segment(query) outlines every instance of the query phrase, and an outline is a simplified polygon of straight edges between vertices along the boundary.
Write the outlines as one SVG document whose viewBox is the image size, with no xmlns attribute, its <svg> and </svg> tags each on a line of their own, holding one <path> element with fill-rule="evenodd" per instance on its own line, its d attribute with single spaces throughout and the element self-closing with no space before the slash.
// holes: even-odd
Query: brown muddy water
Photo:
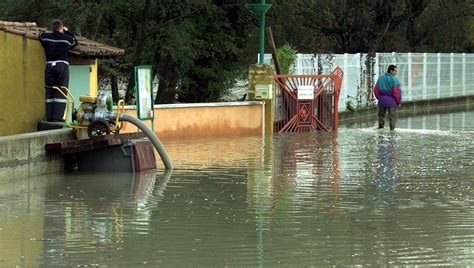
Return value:
<svg viewBox="0 0 474 268">
<path fill-rule="evenodd" d="M 422 265 L 465 266 L 474 264 L 474 133 L 465 130 L 472 127 L 473 113 L 468 114 L 460 128 L 443 129 L 446 120 L 412 118 L 411 127 L 424 122 L 425 130 L 407 129 L 408 121 L 400 119 L 397 131 L 377 130 L 371 127 L 355 129 L 342 127 L 336 136 L 331 133 L 286 134 L 267 139 L 261 137 L 205 138 L 163 141 L 176 169 L 169 175 L 160 171 L 138 174 L 74 174 L 12 179 L 0 182 L 0 267 L 61 267 L 65 266 L 136 267 L 239 267 L 286 266 L 299 267 L 337 265 Z M 462 118 L 458 113 L 446 117 Z"/>
</svg>

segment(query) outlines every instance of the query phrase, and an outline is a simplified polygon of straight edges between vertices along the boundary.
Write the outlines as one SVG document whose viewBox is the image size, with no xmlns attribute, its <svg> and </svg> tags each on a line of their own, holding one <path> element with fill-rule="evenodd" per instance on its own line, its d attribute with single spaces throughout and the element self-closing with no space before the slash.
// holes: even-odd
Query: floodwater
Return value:
<svg viewBox="0 0 474 268">
<path fill-rule="evenodd" d="M 462 111 L 431 114 L 404 117 L 397 120 L 396 127 L 401 129 L 424 130 L 447 131 L 474 131 L 474 110 L 467 110 Z M 351 123 L 349 122 L 340 124 L 342 128 L 369 128 L 378 126 L 376 114 L 369 122 L 359 123 Z M 388 129 L 388 116 L 387 114 L 385 124 Z"/>
<path fill-rule="evenodd" d="M 360 265 L 420 265 L 465 266 L 474 264 L 474 132 L 439 129 L 436 120 L 425 118 L 425 131 L 400 128 L 393 132 L 386 130 L 342 128 L 336 136 L 331 133 L 285 134 L 264 140 L 260 137 L 246 137 L 176 140 L 163 141 L 176 168 L 171 174 L 153 172 L 138 174 L 83 174 L 53 175 L 31 178 L 15 178 L 0 182 L 0 266 L 11 267 L 111 266 L 130 267 L 150 266 L 177 267 L 230 267 Z M 413 117 L 411 127 L 421 119 Z"/>
</svg>

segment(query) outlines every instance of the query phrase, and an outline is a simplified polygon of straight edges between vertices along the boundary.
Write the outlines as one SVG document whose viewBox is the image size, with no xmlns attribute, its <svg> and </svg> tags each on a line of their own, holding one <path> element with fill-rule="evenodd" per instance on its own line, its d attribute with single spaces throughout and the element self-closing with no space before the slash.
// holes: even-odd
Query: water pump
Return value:
<svg viewBox="0 0 474 268">
<path fill-rule="evenodd" d="M 87 132 L 89 137 L 104 135 L 107 135 L 113 132 L 118 134 L 122 124 L 118 122 L 116 114 L 112 109 L 113 105 L 110 92 L 105 91 L 101 91 L 97 97 L 85 96 L 80 96 L 79 99 L 81 103 L 79 108 L 73 113 L 73 120 L 76 120 L 80 125 L 87 126 Z M 120 107 L 119 103 L 118 107 Z"/>
<path fill-rule="evenodd" d="M 117 134 L 122 127 L 123 121 L 133 124 L 143 132 L 149 139 L 159 154 L 166 169 L 170 170 L 174 168 L 161 142 L 154 132 L 150 129 L 140 120 L 132 116 L 125 114 L 125 109 L 124 100 L 119 100 L 117 104 L 117 108 L 115 112 L 113 110 L 113 105 L 110 91 L 101 91 L 97 97 L 85 96 L 80 96 L 81 103 L 79 108 L 72 112 L 72 124 L 67 117 L 74 106 L 74 97 L 66 87 L 53 87 L 67 100 L 66 113 L 66 126 L 76 129 L 86 129 L 89 137 L 111 134 L 113 132 Z"/>
</svg>

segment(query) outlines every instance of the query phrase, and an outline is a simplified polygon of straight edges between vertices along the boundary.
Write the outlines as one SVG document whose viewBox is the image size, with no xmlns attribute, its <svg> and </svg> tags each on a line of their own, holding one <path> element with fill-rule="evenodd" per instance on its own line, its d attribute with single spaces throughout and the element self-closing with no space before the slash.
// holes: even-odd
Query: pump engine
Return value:
<svg viewBox="0 0 474 268">
<path fill-rule="evenodd" d="M 112 110 L 112 100 L 110 92 L 101 91 L 97 97 L 87 96 L 80 96 L 79 100 L 81 103 L 79 108 L 74 113 L 73 120 L 75 120 L 81 125 L 87 126 L 87 132 L 89 137 L 95 136 L 106 135 L 112 132 L 118 133 L 120 128 L 118 125 L 115 114 Z"/>
</svg>

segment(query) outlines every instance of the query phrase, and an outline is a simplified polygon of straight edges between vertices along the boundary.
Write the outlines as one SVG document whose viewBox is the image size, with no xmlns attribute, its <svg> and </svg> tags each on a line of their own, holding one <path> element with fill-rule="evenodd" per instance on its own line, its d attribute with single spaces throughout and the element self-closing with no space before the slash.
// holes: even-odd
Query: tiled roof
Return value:
<svg viewBox="0 0 474 268">
<path fill-rule="evenodd" d="M 81 36 L 75 36 L 79 44 L 73 49 L 69 52 L 81 56 L 108 57 L 120 56 L 124 54 L 124 50 L 119 48 L 112 47 L 95 41 L 90 40 Z M 39 40 L 38 39 L 39 32 L 46 31 L 48 30 L 45 28 L 37 27 L 36 23 L 32 22 L 16 22 L 0 21 L 0 31 L 3 31 L 24 36 L 27 38 Z"/>
</svg>

